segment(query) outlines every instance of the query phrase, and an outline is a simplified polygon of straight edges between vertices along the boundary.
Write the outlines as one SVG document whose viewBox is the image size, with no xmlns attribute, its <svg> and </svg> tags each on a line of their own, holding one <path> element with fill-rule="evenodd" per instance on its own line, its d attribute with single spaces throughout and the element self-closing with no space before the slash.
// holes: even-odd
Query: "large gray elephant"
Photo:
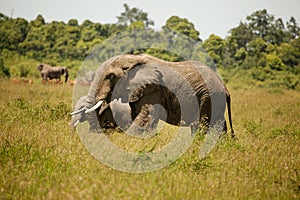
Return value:
<svg viewBox="0 0 300 200">
<path fill-rule="evenodd" d="M 227 102 L 229 119 L 232 137 L 234 137 L 232 126 L 230 103 L 230 95 L 225 86 L 216 74 L 208 67 L 201 63 L 192 61 L 178 62 L 167 62 L 148 55 L 121 55 L 113 58 L 101 66 L 102 72 L 96 76 L 93 85 L 96 86 L 95 97 L 95 105 L 84 112 L 88 113 L 95 111 L 99 122 L 103 120 L 101 116 L 103 110 L 103 106 L 107 105 L 115 99 L 121 98 L 123 103 L 129 103 L 131 115 L 132 123 L 129 130 L 140 132 L 151 130 L 156 127 L 159 118 L 170 124 L 191 126 L 193 134 L 198 128 L 199 124 L 203 121 L 211 127 L 221 127 L 222 131 L 227 131 L 226 122 L 224 116 Z"/>
<path fill-rule="evenodd" d="M 40 64 L 37 66 L 37 70 L 39 70 L 43 81 L 47 81 L 48 79 L 53 80 L 51 79 L 56 79 L 60 81 L 61 79 L 61 75 L 64 75 L 65 77 L 65 82 L 69 81 L 68 80 L 68 76 L 69 76 L 67 67 L 63 66 L 55 66 L 55 67 L 50 65 L 44 64 Z"/>
</svg>

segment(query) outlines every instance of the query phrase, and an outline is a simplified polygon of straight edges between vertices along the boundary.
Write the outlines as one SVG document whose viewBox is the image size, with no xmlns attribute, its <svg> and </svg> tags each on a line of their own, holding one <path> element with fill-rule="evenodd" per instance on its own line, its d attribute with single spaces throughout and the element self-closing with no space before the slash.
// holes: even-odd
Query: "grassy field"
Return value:
<svg viewBox="0 0 300 200">
<path fill-rule="evenodd" d="M 234 141 L 225 136 L 218 144 L 205 160 L 198 160 L 199 145 L 203 138 L 201 134 L 197 135 L 195 141 L 183 156 L 169 166 L 161 170 L 149 173 L 135 174 L 117 171 L 104 165 L 93 157 L 84 146 L 76 132 L 71 131 L 68 125 L 72 108 L 72 85 L 43 85 L 36 79 L 32 85 L 21 83 L 13 83 L 9 80 L 0 79 L 0 122 L 0 199 L 173 199 L 300 199 L 300 92 L 291 91 L 254 89 L 242 90 L 231 87 L 232 101 L 233 123 L 238 140 Z M 110 135 L 111 139 L 118 138 L 118 133 Z M 123 143 L 124 147 L 129 144 Z"/>
</svg>

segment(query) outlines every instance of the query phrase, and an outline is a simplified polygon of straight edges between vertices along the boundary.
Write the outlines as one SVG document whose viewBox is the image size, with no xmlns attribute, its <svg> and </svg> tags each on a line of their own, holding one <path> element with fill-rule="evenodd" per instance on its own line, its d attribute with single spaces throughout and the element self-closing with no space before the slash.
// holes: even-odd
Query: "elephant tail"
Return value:
<svg viewBox="0 0 300 200">
<path fill-rule="evenodd" d="M 226 87 L 226 98 L 227 106 L 228 114 L 229 122 L 231 130 L 231 137 L 234 138 L 235 138 L 235 136 L 232 124 L 231 109 L 231 97 Z"/>
</svg>

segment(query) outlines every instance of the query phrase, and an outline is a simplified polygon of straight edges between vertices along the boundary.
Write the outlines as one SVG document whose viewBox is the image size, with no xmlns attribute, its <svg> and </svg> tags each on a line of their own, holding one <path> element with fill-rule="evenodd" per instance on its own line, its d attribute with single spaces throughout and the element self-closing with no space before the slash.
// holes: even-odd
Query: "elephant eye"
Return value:
<svg viewBox="0 0 300 200">
<path fill-rule="evenodd" d="M 106 77 L 106 79 L 110 79 L 111 80 L 115 78 L 115 74 L 112 73 L 110 74 Z"/>
</svg>

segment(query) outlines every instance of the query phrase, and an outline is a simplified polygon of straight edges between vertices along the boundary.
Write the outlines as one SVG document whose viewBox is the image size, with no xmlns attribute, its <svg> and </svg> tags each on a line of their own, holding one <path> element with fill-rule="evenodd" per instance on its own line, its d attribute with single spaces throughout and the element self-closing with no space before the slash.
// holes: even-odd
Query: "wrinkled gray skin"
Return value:
<svg viewBox="0 0 300 200">
<path fill-rule="evenodd" d="M 61 79 L 61 75 L 64 75 L 65 77 L 65 82 L 69 81 L 68 80 L 68 76 L 69 76 L 68 72 L 67 67 L 61 66 L 56 66 L 54 67 L 50 65 L 44 64 L 40 64 L 37 66 L 37 70 L 39 70 L 43 81 L 47 81 L 48 79 L 52 80 L 53 79 L 58 79 L 60 81 Z"/>
<path fill-rule="evenodd" d="M 109 104 L 112 100 L 121 98 L 123 103 L 129 103 L 131 110 L 131 118 L 134 122 L 129 125 L 131 131 L 140 133 L 155 128 L 159 119 L 164 119 L 168 124 L 190 126 L 193 133 L 198 129 L 199 123 L 203 120 L 212 127 L 219 126 L 225 131 L 227 131 L 226 122 L 224 116 L 227 101 L 228 107 L 228 111 L 232 135 L 234 137 L 231 120 L 230 101 L 230 96 L 228 91 L 217 75 L 208 67 L 201 63 L 192 61 L 178 62 L 167 62 L 148 55 L 121 55 L 113 58 L 100 68 L 104 69 L 99 77 L 97 76 L 93 83 L 96 84 L 95 99 L 95 106 L 88 111 L 95 110 L 99 122 L 103 121 L 102 113 L 105 109 L 105 105 Z M 166 113 L 166 117 L 159 116 L 163 113 Z M 189 105 L 197 105 L 192 107 Z"/>
</svg>

